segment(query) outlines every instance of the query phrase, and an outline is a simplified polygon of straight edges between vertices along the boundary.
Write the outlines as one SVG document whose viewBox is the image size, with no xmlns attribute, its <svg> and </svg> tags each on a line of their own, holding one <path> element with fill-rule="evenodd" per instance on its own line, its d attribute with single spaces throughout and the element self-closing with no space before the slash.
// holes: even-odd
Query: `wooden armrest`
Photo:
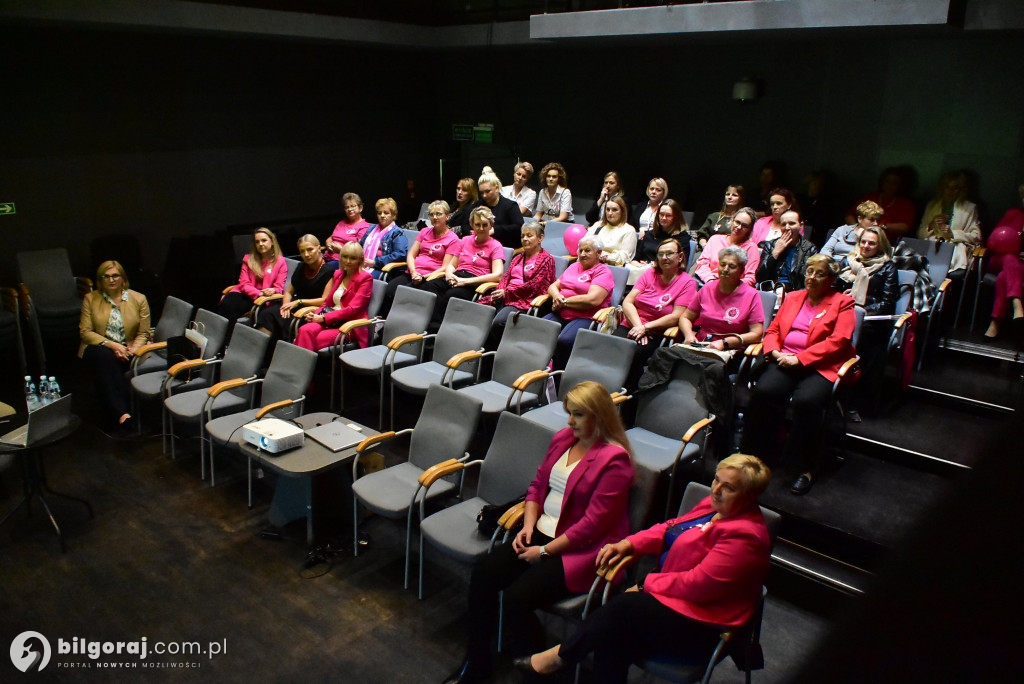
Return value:
<svg viewBox="0 0 1024 684">
<path fill-rule="evenodd" d="M 445 275 L 442 271 L 442 273 L 433 273 L 429 275 L 424 278 L 425 281 L 432 281 L 441 278 L 445 277 Z"/>
<path fill-rule="evenodd" d="M 524 248 L 523 247 L 519 247 L 519 248 L 514 249 L 513 254 L 514 255 L 524 252 Z"/>
<path fill-rule="evenodd" d="M 2 300 L 4 308 L 10 312 L 16 314 L 18 313 L 17 309 L 18 295 L 17 291 L 13 288 L 9 287 L 0 287 L 0 300 Z"/>
<path fill-rule="evenodd" d="M 167 341 L 155 342 L 146 344 L 135 350 L 134 355 L 138 357 L 141 357 L 147 354 L 160 349 L 165 349 L 167 346 Z"/>
<path fill-rule="evenodd" d="M 461 352 L 451 357 L 446 363 L 449 368 L 456 369 L 465 362 L 476 359 L 481 358 L 483 353 L 477 350 L 471 350 L 469 351 Z"/>
<path fill-rule="evenodd" d="M 234 289 L 235 285 L 233 285 L 227 287 L 223 289 L 221 294 L 224 295 L 231 292 Z"/>
<path fill-rule="evenodd" d="M 481 283 L 483 284 L 478 285 L 475 291 L 477 294 L 484 295 L 492 290 L 497 288 L 498 283 L 493 282 Z"/>
<path fill-rule="evenodd" d="M 403 268 L 407 266 L 407 261 L 395 261 L 387 264 L 383 266 L 380 270 L 384 273 L 389 273 L 393 270 L 399 268 Z"/>
<path fill-rule="evenodd" d="M 551 300 L 551 296 L 547 294 L 539 295 L 530 302 L 530 307 L 538 308 L 546 303 Z"/>
<path fill-rule="evenodd" d="M 261 296 L 257 298 L 253 303 L 257 306 L 261 306 L 265 303 L 271 301 L 283 299 L 283 294 L 276 293 L 272 295 Z"/>
<path fill-rule="evenodd" d="M 750 345 L 745 349 L 744 354 L 750 356 L 758 356 L 762 354 L 763 350 L 763 343 L 756 343 L 751 345 Z"/>
<path fill-rule="evenodd" d="M 353 330 L 373 324 L 377 321 L 369 319 L 357 319 L 344 323 L 339 329 L 340 333 L 347 334 Z"/>
<path fill-rule="evenodd" d="M 948 278 L 943 281 L 943 282 L 938 288 L 939 293 L 940 292 L 945 292 L 945 291 L 950 285 L 952 281 Z"/>
<path fill-rule="evenodd" d="M 607 307 L 600 309 L 592 316 L 592 320 L 596 321 L 603 324 L 609 315 L 617 309 L 617 307 L 613 306 L 611 307 Z"/>
<path fill-rule="evenodd" d="M 525 515 L 525 502 L 520 502 L 510 508 L 499 518 L 498 523 L 499 527 L 506 530 L 510 529 L 520 522 Z"/>
<path fill-rule="evenodd" d="M 608 582 L 612 582 L 621 570 L 629 566 L 637 557 L 633 554 L 629 554 L 619 560 L 619 562 L 613 565 L 603 565 L 598 568 L 597 574 Z"/>
<path fill-rule="evenodd" d="M 316 311 L 318 307 L 314 306 L 304 306 L 297 309 L 292 309 L 292 317 L 297 318 L 304 318 L 307 313 L 312 313 Z"/>
<path fill-rule="evenodd" d="M 624 394 L 620 392 L 614 392 L 609 395 L 613 403 L 613 404 L 617 405 L 625 402 L 631 399 L 633 397 L 628 394 Z"/>
<path fill-rule="evenodd" d="M 518 377 L 513 384 L 513 388 L 517 390 L 524 391 L 533 383 L 547 378 L 550 373 L 546 370 L 536 370 L 525 373 Z"/>
<path fill-rule="evenodd" d="M 76 286 L 79 297 L 84 298 L 87 294 L 93 290 L 93 282 L 88 277 L 76 277 Z"/>
<path fill-rule="evenodd" d="M 279 409 L 290 405 L 294 403 L 294 400 L 287 399 L 269 404 L 260 409 L 255 416 L 254 420 L 260 420 L 269 413 Z"/>
<path fill-rule="evenodd" d="M 212 397 L 216 397 L 222 392 L 244 386 L 249 383 L 243 378 L 236 378 L 219 382 L 214 385 L 207 390 L 207 394 Z"/>
<path fill-rule="evenodd" d="M 429 487 L 434 481 L 451 473 L 456 472 L 464 468 L 465 464 L 453 458 L 429 467 L 418 477 L 418 482 L 425 487 Z"/>
<path fill-rule="evenodd" d="M 894 324 L 894 328 L 897 329 L 901 328 L 911 317 L 911 313 L 904 313 L 898 318 Z"/>
<path fill-rule="evenodd" d="M 188 370 L 206 365 L 208 361 L 201 359 L 191 359 L 174 364 L 167 371 L 169 375 L 173 377 L 182 372 Z"/>
<path fill-rule="evenodd" d="M 855 356 L 847 361 L 842 365 L 837 373 L 838 377 L 841 378 L 845 377 L 848 372 L 859 362 L 860 358 L 859 356 Z"/>
<path fill-rule="evenodd" d="M 987 252 L 987 248 L 983 246 L 979 246 L 974 249 L 973 256 L 978 257 L 984 257 Z"/>
<path fill-rule="evenodd" d="M 700 420 L 693 424 L 689 430 L 684 435 L 682 439 L 683 443 L 689 443 L 696 434 L 699 431 L 705 428 L 715 420 L 714 415 Z"/>
<path fill-rule="evenodd" d="M 673 326 L 663 331 L 663 336 L 668 339 L 676 340 L 680 335 L 680 330 L 678 326 Z"/>
<path fill-rule="evenodd" d="M 357 454 L 361 454 L 366 450 L 388 439 L 395 437 L 397 433 L 393 431 L 389 431 L 368 437 L 361 442 L 356 448 Z"/>
<path fill-rule="evenodd" d="M 409 334 L 401 335 L 393 339 L 386 345 L 388 349 L 397 350 L 402 346 L 423 339 L 424 335 L 419 333 L 411 333 Z"/>
</svg>

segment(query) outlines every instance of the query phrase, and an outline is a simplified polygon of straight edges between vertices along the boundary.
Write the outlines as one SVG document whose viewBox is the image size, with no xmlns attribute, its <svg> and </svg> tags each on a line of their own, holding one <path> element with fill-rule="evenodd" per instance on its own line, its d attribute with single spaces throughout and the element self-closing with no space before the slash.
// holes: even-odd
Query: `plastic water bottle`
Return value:
<svg viewBox="0 0 1024 684">
<path fill-rule="evenodd" d="M 36 387 L 32 380 L 31 376 L 25 376 L 25 393 L 27 409 L 30 412 L 38 408 L 39 399 L 36 392 Z"/>
<path fill-rule="evenodd" d="M 55 401 L 61 398 L 61 389 L 59 384 L 54 376 L 49 376 L 49 388 L 52 401 Z"/>
<path fill-rule="evenodd" d="M 48 404 L 50 400 L 49 386 L 46 375 L 42 375 L 40 378 L 38 387 L 39 403 L 40 406 Z"/>
</svg>

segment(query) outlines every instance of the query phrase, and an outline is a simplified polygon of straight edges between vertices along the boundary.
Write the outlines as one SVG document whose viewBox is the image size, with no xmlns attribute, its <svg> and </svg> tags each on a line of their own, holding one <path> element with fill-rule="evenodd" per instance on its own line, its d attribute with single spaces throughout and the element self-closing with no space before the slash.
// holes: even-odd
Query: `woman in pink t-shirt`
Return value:
<svg viewBox="0 0 1024 684">
<path fill-rule="evenodd" d="M 748 259 L 748 253 L 739 246 L 731 245 L 720 250 L 716 256 L 718 264 L 718 278 L 700 290 L 688 305 L 680 320 L 679 326 L 685 343 L 709 342 L 708 347 L 719 351 L 735 350 L 760 341 L 764 330 L 764 315 L 759 292 L 741 279 Z"/>
<path fill-rule="evenodd" d="M 443 275 L 447 266 L 457 260 L 460 247 L 460 240 L 456 233 L 449 228 L 450 207 L 446 201 L 436 200 L 429 205 L 428 210 L 431 226 L 420 231 L 406 256 L 407 265 L 405 271 L 391 274 L 385 292 L 385 296 L 380 315 L 386 317 L 399 286 L 420 287 L 429 280 Z"/>
<path fill-rule="evenodd" d="M 748 256 L 741 279 L 749 285 L 756 286 L 756 273 L 760 259 L 760 251 L 756 243 L 751 239 L 752 229 L 756 219 L 756 213 L 749 206 L 738 210 L 731 220 L 731 231 L 728 235 L 717 234 L 710 237 L 696 264 L 693 276 L 701 285 L 709 283 L 718 278 L 718 255 L 722 249 L 731 245 L 738 246 L 745 250 Z"/>
<path fill-rule="evenodd" d="M 642 273 L 633 288 L 622 303 L 623 318 L 614 335 L 634 340 L 636 346 L 631 369 L 626 382 L 627 389 L 635 389 L 645 366 L 659 345 L 665 330 L 678 324 L 680 316 L 697 290 L 694 280 L 684 271 L 685 254 L 680 242 L 672 237 L 659 243 L 653 267 Z"/>
<path fill-rule="evenodd" d="M 473 234 L 461 239 L 457 253 L 458 257 L 449 262 L 445 269 L 445 275 L 426 282 L 423 289 L 434 292 L 438 295 L 428 331 L 434 333 L 439 329 L 449 300 L 453 297 L 471 300 L 478 285 L 489 282 L 498 282 L 504 269 L 504 247 L 491 236 L 494 223 L 494 215 L 488 206 L 480 206 L 472 211 L 469 220 Z"/>
<path fill-rule="evenodd" d="M 349 192 L 344 194 L 342 198 L 345 218 L 336 225 L 332 234 L 325 241 L 326 248 L 324 257 L 327 262 L 338 260 L 338 255 L 345 244 L 352 241 L 359 242 L 371 224 L 361 216 L 364 206 L 359 194 Z"/>
<path fill-rule="evenodd" d="M 554 368 L 563 369 L 567 361 L 577 332 L 589 325 L 594 314 L 601 309 L 611 305 L 611 297 L 614 286 L 614 278 L 610 269 L 599 260 L 604 245 L 599 237 L 589 235 L 580 240 L 578 248 L 578 260 L 567 268 L 560 278 L 551 284 L 547 291 L 552 300 L 552 312 L 544 318 L 558 322 L 562 327 L 556 350 Z"/>
</svg>

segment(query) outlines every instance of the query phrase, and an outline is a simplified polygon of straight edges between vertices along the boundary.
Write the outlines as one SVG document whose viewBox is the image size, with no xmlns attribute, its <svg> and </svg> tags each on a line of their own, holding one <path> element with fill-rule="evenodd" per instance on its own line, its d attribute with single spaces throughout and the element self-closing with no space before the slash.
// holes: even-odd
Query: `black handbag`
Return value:
<svg viewBox="0 0 1024 684">
<path fill-rule="evenodd" d="M 488 537 L 492 536 L 497 529 L 499 519 L 511 508 L 517 504 L 525 501 L 525 495 L 504 504 L 493 505 L 489 504 L 482 507 L 477 516 L 478 529 L 484 536 Z"/>
</svg>

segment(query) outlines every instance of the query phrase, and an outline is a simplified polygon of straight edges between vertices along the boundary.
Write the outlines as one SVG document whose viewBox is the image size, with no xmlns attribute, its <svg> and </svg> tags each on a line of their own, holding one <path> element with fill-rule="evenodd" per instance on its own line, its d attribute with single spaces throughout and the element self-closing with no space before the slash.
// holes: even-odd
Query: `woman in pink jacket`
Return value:
<svg viewBox="0 0 1024 684">
<path fill-rule="evenodd" d="M 364 255 L 362 246 L 355 242 L 348 242 L 341 249 L 340 260 L 341 267 L 335 272 L 332 279 L 325 288 L 323 305 L 314 311 L 310 311 L 305 314 L 306 323 L 299 328 L 295 342 L 297 346 L 314 351 L 328 347 L 337 339 L 339 326 L 348 321 L 365 318 L 372 293 L 373 276 L 362 269 Z M 354 338 L 360 347 L 367 346 L 369 325 L 354 330 Z"/>
<path fill-rule="evenodd" d="M 287 279 L 287 266 L 277 239 L 273 232 L 267 228 L 259 228 L 254 232 L 252 248 L 250 254 L 244 255 L 238 284 L 222 298 L 217 312 L 226 318 L 232 326 L 234 321 L 249 312 L 258 297 L 284 293 Z"/>
<path fill-rule="evenodd" d="M 587 381 L 569 390 L 564 401 L 570 427 L 557 432 L 526 496 L 524 525 L 511 544 L 502 545 L 476 563 L 470 580 L 467 657 L 463 666 L 446 680 L 446 684 L 487 681 L 491 658 L 491 640 L 497 623 L 498 595 L 503 592 L 503 638 L 510 652 L 528 653 L 534 640 L 544 634 L 533 613 L 534 609 L 589 590 L 594 574 L 594 561 L 601 548 L 629 533 L 629 494 L 633 477 L 631 450 L 617 411 L 605 386 Z"/>
<path fill-rule="evenodd" d="M 722 631 L 743 625 L 754 615 L 761 598 L 762 586 L 770 566 L 771 540 L 756 499 L 771 479 L 770 469 L 754 455 L 734 454 L 719 463 L 710 496 L 681 517 L 664 522 L 602 548 L 596 559 L 596 565 L 613 565 L 629 555 L 659 555 L 657 566 L 643 580 L 588 617 L 574 635 L 562 645 L 516 661 L 517 668 L 546 675 L 560 669 L 564 663 L 576 664 L 592 651 L 594 655 L 594 681 L 602 684 L 625 683 L 631 663 L 642 658 L 664 656 L 677 659 L 682 656 L 709 657 Z"/>
</svg>

